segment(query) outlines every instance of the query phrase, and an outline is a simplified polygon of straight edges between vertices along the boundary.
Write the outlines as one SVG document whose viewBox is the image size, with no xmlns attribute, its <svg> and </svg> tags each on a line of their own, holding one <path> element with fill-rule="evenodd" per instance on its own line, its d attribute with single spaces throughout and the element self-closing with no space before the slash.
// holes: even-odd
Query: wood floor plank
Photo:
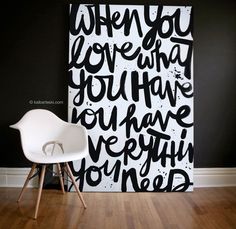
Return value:
<svg viewBox="0 0 236 229">
<path fill-rule="evenodd" d="M 83 193 L 88 208 L 85 210 L 76 193 L 67 193 L 63 195 L 61 191 L 55 190 L 43 190 L 37 220 L 33 220 L 34 209 L 37 196 L 37 189 L 27 189 L 20 203 L 16 203 L 20 190 L 17 188 L 0 188 L 0 229 L 22 229 L 44 228 L 57 229 L 73 229 L 77 228 L 82 229 L 236 229 L 236 187 L 225 187 L 223 188 L 200 188 L 191 193 L 93 193 Z"/>
</svg>

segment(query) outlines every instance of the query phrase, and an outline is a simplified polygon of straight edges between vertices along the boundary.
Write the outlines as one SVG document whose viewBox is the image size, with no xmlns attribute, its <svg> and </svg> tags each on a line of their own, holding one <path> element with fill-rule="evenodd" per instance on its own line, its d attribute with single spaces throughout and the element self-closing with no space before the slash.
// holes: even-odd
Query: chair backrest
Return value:
<svg viewBox="0 0 236 229">
<path fill-rule="evenodd" d="M 29 110 L 23 117 L 22 117 L 20 121 L 10 127 L 17 129 L 19 129 L 21 136 L 21 141 L 23 150 L 26 157 L 28 158 L 28 155 L 32 153 L 42 151 L 42 148 L 45 143 L 51 141 L 58 141 L 62 143 L 65 151 L 80 151 L 87 150 L 87 136 L 85 128 L 76 124 L 68 123 L 62 120 L 50 111 L 42 109 Z"/>
</svg>

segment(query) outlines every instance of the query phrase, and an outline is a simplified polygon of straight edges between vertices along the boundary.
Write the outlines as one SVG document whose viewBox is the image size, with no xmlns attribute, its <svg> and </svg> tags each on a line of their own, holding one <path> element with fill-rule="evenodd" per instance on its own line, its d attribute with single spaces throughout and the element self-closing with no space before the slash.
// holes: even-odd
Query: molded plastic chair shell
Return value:
<svg viewBox="0 0 236 229">
<path fill-rule="evenodd" d="M 68 123 L 62 120 L 50 111 L 41 109 L 29 110 L 20 121 L 15 124 L 10 126 L 11 128 L 19 129 L 21 136 L 21 141 L 24 154 L 27 159 L 35 163 L 44 164 L 60 163 L 64 162 L 68 162 L 76 160 L 80 160 L 88 155 L 88 150 L 87 135 L 86 130 L 84 127 L 77 124 Z M 56 141 L 62 143 L 64 151 L 64 154 L 60 148 L 61 147 L 55 147 L 53 154 L 50 153 L 46 154 L 43 151 L 43 145 L 51 141 Z M 47 149 L 49 152 L 53 149 L 48 146 Z"/>
<path fill-rule="evenodd" d="M 48 110 L 38 109 L 27 111 L 20 121 L 10 127 L 20 130 L 22 148 L 26 158 L 33 163 L 32 167 L 27 177 L 18 199 L 18 203 L 20 201 L 30 180 L 33 176 L 34 171 L 37 166 L 41 166 L 41 170 L 38 195 L 35 208 L 34 219 L 37 218 L 43 185 L 47 164 L 57 164 L 58 171 L 62 192 L 65 194 L 63 176 L 63 171 L 66 173 L 72 182 L 79 197 L 85 209 L 86 205 L 70 168 L 68 162 L 83 159 L 88 155 L 88 146 L 86 129 L 82 126 L 65 122 Z M 62 171 L 60 163 L 64 164 Z"/>
</svg>

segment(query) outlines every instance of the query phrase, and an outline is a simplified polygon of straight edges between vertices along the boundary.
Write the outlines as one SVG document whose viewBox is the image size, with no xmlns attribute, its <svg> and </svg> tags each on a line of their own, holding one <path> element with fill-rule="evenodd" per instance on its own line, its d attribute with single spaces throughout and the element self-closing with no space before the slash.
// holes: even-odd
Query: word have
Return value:
<svg viewBox="0 0 236 229">
<path fill-rule="evenodd" d="M 184 120 L 189 116 L 191 111 L 190 107 L 186 105 L 181 106 L 175 113 L 169 110 L 164 118 L 163 115 L 158 109 L 157 111 L 152 113 L 146 113 L 143 117 L 138 120 L 135 114 L 136 108 L 136 104 L 130 104 L 127 110 L 127 115 L 121 120 L 123 121 L 118 122 L 117 117 L 118 112 L 116 106 L 113 107 L 111 112 L 110 117 L 105 119 L 105 112 L 102 107 L 95 111 L 89 108 L 85 109 L 78 115 L 78 112 L 76 108 L 73 108 L 72 113 L 72 123 L 77 123 L 79 122 L 88 129 L 92 129 L 96 126 L 98 126 L 104 131 L 111 129 L 116 132 L 117 128 L 117 125 L 121 126 L 125 126 L 126 132 L 126 137 L 128 138 L 130 137 L 130 133 L 132 129 L 137 133 L 141 132 L 145 128 L 151 127 L 155 126 L 157 128 L 161 128 L 162 131 L 165 131 L 170 120 L 170 118 L 182 127 L 187 128 L 194 126 L 192 122 L 189 123 Z"/>
<path fill-rule="evenodd" d="M 181 83 L 177 80 L 175 80 L 173 88 L 172 88 L 171 84 L 167 79 L 164 83 L 161 76 L 150 77 L 148 72 L 144 72 L 140 77 L 138 71 L 132 71 L 131 76 L 127 79 L 127 71 L 124 71 L 121 75 L 119 85 L 115 85 L 114 81 L 114 75 L 85 75 L 85 71 L 83 69 L 80 71 L 79 78 L 80 81 L 77 85 L 73 80 L 73 73 L 71 70 L 69 73 L 69 86 L 74 89 L 78 89 L 78 91 L 73 98 L 73 102 L 75 106 L 79 106 L 83 104 L 86 96 L 91 102 L 98 102 L 105 98 L 105 97 L 111 101 L 117 100 L 121 98 L 127 101 L 132 99 L 133 101 L 138 102 L 140 99 L 140 95 L 143 94 L 145 102 L 145 105 L 149 108 L 156 104 L 152 104 L 152 99 L 155 99 L 157 95 L 161 100 L 167 99 L 172 107 L 176 106 L 177 100 L 180 95 L 190 99 L 193 95 L 191 83 Z M 131 85 L 130 98 L 128 98 L 126 90 L 126 84 L 128 84 L 127 80 L 131 80 Z M 96 85 L 96 89 L 94 89 L 93 85 Z M 117 87 L 118 89 L 114 88 Z"/>
</svg>

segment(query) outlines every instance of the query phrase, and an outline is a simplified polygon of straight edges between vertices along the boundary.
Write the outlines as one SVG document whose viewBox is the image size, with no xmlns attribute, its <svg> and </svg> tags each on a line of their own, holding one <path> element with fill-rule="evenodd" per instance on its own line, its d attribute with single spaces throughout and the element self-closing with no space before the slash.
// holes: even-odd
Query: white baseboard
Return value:
<svg viewBox="0 0 236 229">
<path fill-rule="evenodd" d="M 195 168 L 194 171 L 194 187 L 217 187 L 236 186 L 236 167 L 232 168 Z M 0 187 L 22 187 L 27 176 L 30 170 L 30 168 L 0 168 Z M 37 187 L 38 183 L 38 179 L 39 178 L 35 177 L 29 183 L 28 187 Z"/>
<path fill-rule="evenodd" d="M 31 168 L 0 168 L 0 187 L 23 187 L 23 185 Z M 38 177 L 36 176 L 35 178 L 31 179 L 27 187 L 37 187 L 38 185 Z"/>
<path fill-rule="evenodd" d="M 194 171 L 194 187 L 221 187 L 232 186 L 236 186 L 236 167 L 231 167 L 233 168 L 195 168 Z"/>
</svg>

